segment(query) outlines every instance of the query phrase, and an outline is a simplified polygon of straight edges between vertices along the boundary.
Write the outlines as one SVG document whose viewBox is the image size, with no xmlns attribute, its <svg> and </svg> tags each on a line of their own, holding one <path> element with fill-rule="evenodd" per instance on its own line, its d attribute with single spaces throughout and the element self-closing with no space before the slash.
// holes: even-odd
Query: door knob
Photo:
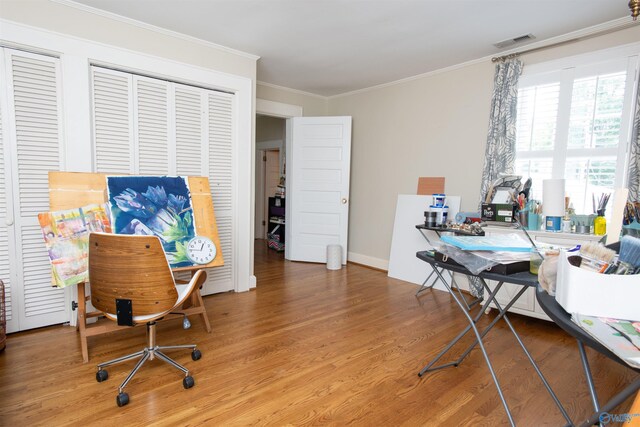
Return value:
<svg viewBox="0 0 640 427">
<path fill-rule="evenodd" d="M 342 198 L 341 201 L 342 204 L 346 204 L 347 203 L 347 199 L 346 198 Z"/>
</svg>

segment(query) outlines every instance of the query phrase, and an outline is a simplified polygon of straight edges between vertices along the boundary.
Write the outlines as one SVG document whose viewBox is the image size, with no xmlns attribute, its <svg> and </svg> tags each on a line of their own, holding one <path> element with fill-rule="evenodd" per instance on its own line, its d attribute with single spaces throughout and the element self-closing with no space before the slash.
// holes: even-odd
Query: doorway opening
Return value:
<svg viewBox="0 0 640 427">
<path fill-rule="evenodd" d="M 285 246 L 286 210 L 286 176 L 285 153 L 286 129 L 286 119 L 259 114 L 256 117 L 256 139 L 255 228 L 256 245 L 266 245 L 274 251 L 284 253 Z"/>
<path fill-rule="evenodd" d="M 302 116 L 302 106 L 300 106 L 256 98 L 256 116 L 255 185 L 255 193 L 254 231 L 255 245 L 268 245 L 267 233 L 279 226 L 276 232 L 283 237 L 279 243 L 284 245 L 284 251 L 277 253 L 273 250 L 268 250 L 279 258 L 287 258 L 287 246 L 284 240 L 287 217 L 286 204 L 286 146 L 290 144 L 288 132 L 290 118 Z M 276 201 L 272 199 L 272 205 L 277 208 L 276 212 L 280 218 L 275 219 L 283 224 L 269 223 L 269 197 L 276 198 L 276 193 L 281 196 L 277 207 Z M 275 192 L 273 185 L 277 178 L 277 182 Z M 275 163 L 279 164 L 276 172 Z"/>
</svg>

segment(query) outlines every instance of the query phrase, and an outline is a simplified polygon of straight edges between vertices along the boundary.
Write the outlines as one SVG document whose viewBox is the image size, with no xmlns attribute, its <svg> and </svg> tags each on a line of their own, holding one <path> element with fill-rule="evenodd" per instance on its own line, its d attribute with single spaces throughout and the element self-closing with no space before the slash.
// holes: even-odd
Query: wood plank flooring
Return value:
<svg viewBox="0 0 640 427">
<path fill-rule="evenodd" d="M 420 378 L 416 374 L 466 323 L 448 294 L 433 289 L 415 298 L 417 286 L 389 278 L 382 272 L 351 264 L 339 271 L 328 271 L 324 265 L 286 262 L 282 255 L 266 249 L 265 241 L 256 241 L 255 273 L 259 282 L 256 290 L 244 293 L 225 293 L 204 298 L 214 332 L 207 335 L 199 318 L 192 318 L 192 328 L 184 331 L 180 321 L 165 322 L 158 325 L 158 343 L 163 344 L 197 343 L 204 356 L 198 361 L 192 361 L 188 351 L 170 354 L 191 370 L 197 384 L 192 389 L 184 390 L 179 372 L 158 361 L 148 362 L 127 387 L 131 404 L 120 409 L 115 405 L 116 388 L 134 365 L 129 362 L 110 368 L 107 382 L 96 383 L 95 364 L 141 349 L 146 341 L 143 326 L 89 340 L 90 363 L 83 365 L 79 341 L 74 327 L 56 326 L 9 335 L 5 352 L 0 353 L 0 426 L 50 425 L 112 425 L 116 426 L 177 425 L 239 426 L 244 425 L 491 426 L 508 424 L 505 413 L 479 349 L 473 351 L 460 367 L 440 370 Z M 574 420 L 581 420 L 590 413 L 590 401 L 575 342 L 550 322 L 511 315 L 511 320 Z M 524 426 L 563 425 L 563 419 L 507 328 L 500 323 L 486 338 L 487 347 L 517 423 Z M 634 377 L 633 373 L 587 349 L 601 401 L 606 399 Z M 453 349 L 461 351 L 471 340 L 470 336 Z M 617 412 L 626 412 L 632 404 L 630 400 L 619 407 Z M 496 312 L 481 320 L 486 325 Z"/>
</svg>

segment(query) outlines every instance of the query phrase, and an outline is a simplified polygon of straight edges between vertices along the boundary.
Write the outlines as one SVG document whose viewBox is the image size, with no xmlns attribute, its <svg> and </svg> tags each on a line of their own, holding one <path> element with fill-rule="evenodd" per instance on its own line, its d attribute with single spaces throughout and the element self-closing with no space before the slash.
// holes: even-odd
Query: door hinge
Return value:
<svg viewBox="0 0 640 427">
<path fill-rule="evenodd" d="M 266 225 L 266 221 L 264 220 L 262 220 L 262 225 L 265 226 Z"/>
<path fill-rule="evenodd" d="M 263 161 L 266 162 L 267 160 L 267 158 L 265 154 L 263 157 Z"/>
</svg>

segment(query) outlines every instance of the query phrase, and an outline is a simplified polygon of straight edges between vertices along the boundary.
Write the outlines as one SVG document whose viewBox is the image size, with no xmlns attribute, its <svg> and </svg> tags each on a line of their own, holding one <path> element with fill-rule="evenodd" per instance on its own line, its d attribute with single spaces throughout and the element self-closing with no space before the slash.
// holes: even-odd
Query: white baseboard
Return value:
<svg viewBox="0 0 640 427">
<path fill-rule="evenodd" d="M 347 257 L 348 261 L 383 270 L 388 272 L 389 261 L 387 260 L 372 257 L 352 252 L 348 252 Z"/>
</svg>

